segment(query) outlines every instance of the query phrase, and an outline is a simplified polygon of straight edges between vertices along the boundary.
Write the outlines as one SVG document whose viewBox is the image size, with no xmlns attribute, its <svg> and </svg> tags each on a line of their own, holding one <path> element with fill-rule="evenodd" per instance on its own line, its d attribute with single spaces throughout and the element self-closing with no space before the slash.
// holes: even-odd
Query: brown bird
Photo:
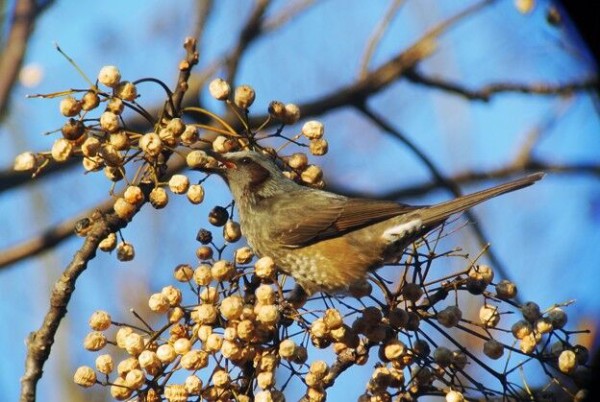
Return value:
<svg viewBox="0 0 600 402">
<path fill-rule="evenodd" d="M 213 156 L 220 161 L 220 167 L 203 170 L 216 173 L 226 181 L 232 193 L 238 208 L 242 233 L 258 256 L 270 256 L 282 271 L 292 276 L 308 295 L 318 291 L 333 293 L 347 290 L 351 284 L 364 281 L 369 272 L 391 262 L 397 261 L 407 246 L 447 220 L 449 216 L 459 213 L 493 197 L 528 186 L 541 179 L 545 174 L 537 173 L 488 189 L 430 206 L 410 206 L 389 201 L 352 198 L 300 185 L 287 178 L 269 157 L 253 151 L 243 151 Z"/>
</svg>

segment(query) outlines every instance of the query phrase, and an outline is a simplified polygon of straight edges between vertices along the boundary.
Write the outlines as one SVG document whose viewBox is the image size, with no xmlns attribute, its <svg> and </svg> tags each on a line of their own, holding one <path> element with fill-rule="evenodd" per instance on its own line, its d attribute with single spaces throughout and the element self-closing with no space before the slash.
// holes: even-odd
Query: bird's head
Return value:
<svg viewBox="0 0 600 402">
<path fill-rule="evenodd" d="M 226 181 L 236 201 L 255 202 L 260 199 L 264 199 L 296 188 L 298 185 L 291 180 L 284 176 L 282 172 L 272 159 L 265 155 L 254 151 L 241 151 L 224 154 L 219 154 L 211 153 L 212 156 L 219 161 L 219 165 L 215 168 L 205 169 L 208 171 L 217 174 Z"/>
</svg>

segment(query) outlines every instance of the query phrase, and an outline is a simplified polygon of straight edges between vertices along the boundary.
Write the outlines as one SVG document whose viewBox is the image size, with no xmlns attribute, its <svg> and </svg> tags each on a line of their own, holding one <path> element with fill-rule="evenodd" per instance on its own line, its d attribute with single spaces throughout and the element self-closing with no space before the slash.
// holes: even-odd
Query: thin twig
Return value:
<svg viewBox="0 0 600 402">
<path fill-rule="evenodd" d="M 366 49 L 361 62 L 359 74 L 359 78 L 362 79 L 368 74 L 368 67 L 375 51 L 389 25 L 397 13 L 404 0 L 393 0 L 389 8 L 382 19 L 376 27 L 368 41 Z"/>
</svg>

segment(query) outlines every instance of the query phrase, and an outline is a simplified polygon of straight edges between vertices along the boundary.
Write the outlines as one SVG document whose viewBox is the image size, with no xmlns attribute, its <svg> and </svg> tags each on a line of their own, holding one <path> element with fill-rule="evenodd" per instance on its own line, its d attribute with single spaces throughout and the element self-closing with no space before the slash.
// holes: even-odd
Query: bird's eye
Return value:
<svg viewBox="0 0 600 402">
<path fill-rule="evenodd" d="M 240 164 L 244 165 L 248 165 L 252 162 L 251 158 L 247 157 L 242 157 L 244 158 L 241 158 L 239 162 L 240 162 Z"/>
</svg>

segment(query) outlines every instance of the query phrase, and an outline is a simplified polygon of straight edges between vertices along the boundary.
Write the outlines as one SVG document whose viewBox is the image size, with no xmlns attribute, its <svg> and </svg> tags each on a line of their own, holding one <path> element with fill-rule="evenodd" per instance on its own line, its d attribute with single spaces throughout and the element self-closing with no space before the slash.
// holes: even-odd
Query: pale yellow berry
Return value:
<svg viewBox="0 0 600 402">
<path fill-rule="evenodd" d="M 201 301 L 204 303 L 211 304 L 215 304 L 218 302 L 219 298 L 219 293 L 217 288 L 211 286 L 205 288 L 201 291 L 199 296 Z"/>
<path fill-rule="evenodd" d="M 198 150 L 194 150 L 187 154 L 186 159 L 187 166 L 193 169 L 196 168 L 202 168 L 206 166 L 209 160 L 208 155 L 204 151 Z"/>
<path fill-rule="evenodd" d="M 243 311 L 244 303 L 243 299 L 239 296 L 234 295 L 224 298 L 219 308 L 222 316 L 228 320 L 232 320 L 239 319 Z"/>
<path fill-rule="evenodd" d="M 311 140 L 309 145 L 309 149 L 312 155 L 319 156 L 325 155 L 328 151 L 328 141 L 322 138 L 320 139 Z"/>
<path fill-rule="evenodd" d="M 335 330 L 342 327 L 344 323 L 343 318 L 339 310 L 331 308 L 326 310 L 323 319 L 329 330 Z"/>
<path fill-rule="evenodd" d="M 212 143 L 212 147 L 215 152 L 222 153 L 227 153 L 233 151 L 237 147 L 237 143 L 232 139 L 226 136 L 220 135 L 215 138 Z"/>
<path fill-rule="evenodd" d="M 223 338 L 220 334 L 212 333 L 207 337 L 205 344 L 205 346 L 206 350 L 211 353 L 215 353 L 219 351 L 221 349 L 223 342 Z"/>
<path fill-rule="evenodd" d="M 148 350 L 144 350 L 139 354 L 138 359 L 140 365 L 148 374 L 153 375 L 157 374 L 162 367 L 162 363 L 158 357 L 155 352 Z"/>
<path fill-rule="evenodd" d="M 490 358 L 495 360 L 501 358 L 504 352 L 504 348 L 503 344 L 495 340 L 491 339 L 484 343 L 484 349 L 483 347 L 484 354 Z"/>
<path fill-rule="evenodd" d="M 233 265 L 230 261 L 226 260 L 219 260 L 214 263 L 211 269 L 211 274 L 214 279 L 218 281 L 222 281 L 229 280 L 235 273 L 235 269 Z"/>
<path fill-rule="evenodd" d="M 160 187 L 156 187 L 149 193 L 149 200 L 151 204 L 155 209 L 159 209 L 163 208 L 167 205 L 168 201 L 168 195 L 164 188 Z"/>
<path fill-rule="evenodd" d="M 101 129 L 109 133 L 114 133 L 120 129 L 120 124 L 118 115 L 109 111 L 105 111 L 100 117 L 100 125 Z"/>
<path fill-rule="evenodd" d="M 311 140 L 321 139 L 324 134 L 324 125 L 318 121 L 313 120 L 305 123 L 302 128 L 301 133 L 307 138 Z"/>
<path fill-rule="evenodd" d="M 133 260 L 135 256 L 135 251 L 133 245 L 129 243 L 125 242 L 120 242 L 117 246 L 117 259 L 124 262 Z"/>
<path fill-rule="evenodd" d="M 116 114 L 116 115 L 120 115 L 123 111 L 124 109 L 124 105 L 123 100 L 122 100 L 118 98 L 110 98 L 107 103 L 106 106 L 106 111 L 109 111 Z"/>
<path fill-rule="evenodd" d="M 115 95 L 124 100 L 129 101 L 134 101 L 137 96 L 137 90 L 136 85 L 128 81 L 123 81 L 118 84 L 115 90 Z"/>
<path fill-rule="evenodd" d="M 111 324 L 111 316 L 106 311 L 98 310 L 93 313 L 90 318 L 88 322 L 91 329 L 95 331 L 103 331 L 109 328 Z"/>
<path fill-rule="evenodd" d="M 162 314 L 168 311 L 170 306 L 167 297 L 161 293 L 155 293 L 150 296 L 148 303 L 149 308 L 154 312 Z"/>
<path fill-rule="evenodd" d="M 236 264 L 240 265 L 247 264 L 251 261 L 254 256 L 254 254 L 251 248 L 247 246 L 243 246 L 245 247 L 238 248 L 235 252 L 235 260 Z"/>
<path fill-rule="evenodd" d="M 216 369 L 212 376 L 212 380 L 213 384 L 217 387 L 224 387 L 228 385 L 230 381 L 230 378 L 228 372 L 222 369 Z"/>
<path fill-rule="evenodd" d="M 254 267 L 254 272 L 257 277 L 263 279 L 271 279 L 275 276 L 276 268 L 275 263 L 271 257 L 263 257 L 255 262 Z M 269 303 L 264 303 L 267 304 Z"/>
<path fill-rule="evenodd" d="M 177 356 L 177 354 L 174 349 L 172 345 L 168 344 L 163 344 L 158 347 L 156 351 L 156 354 L 159 360 L 164 364 L 168 364 L 174 361 Z"/>
<path fill-rule="evenodd" d="M 13 165 L 13 170 L 18 171 L 32 171 L 36 169 L 40 165 L 41 159 L 37 157 L 37 155 L 31 152 L 25 152 L 16 156 Z"/>
<path fill-rule="evenodd" d="M 130 145 L 128 136 L 125 131 L 120 131 L 109 135 L 109 141 L 110 143 L 115 149 L 120 151 L 128 149 Z"/>
<path fill-rule="evenodd" d="M 168 321 L 171 323 L 176 323 L 183 319 L 186 315 L 185 310 L 178 306 L 170 310 L 168 314 Z"/>
<path fill-rule="evenodd" d="M 163 148 L 163 144 L 161 139 L 159 135 L 153 132 L 143 135 L 139 140 L 138 144 L 141 150 L 148 156 L 153 158 L 159 155 Z"/>
<path fill-rule="evenodd" d="M 575 353 L 571 350 L 565 350 L 560 353 L 558 360 L 558 366 L 561 372 L 568 374 L 573 373 L 577 367 L 577 358 Z"/>
<path fill-rule="evenodd" d="M 318 182 L 322 179 L 323 173 L 320 167 L 313 165 L 308 165 L 305 170 L 302 171 L 300 176 L 303 182 L 310 184 L 314 184 Z"/>
<path fill-rule="evenodd" d="M 541 334 L 545 334 L 550 332 L 554 329 L 552 323 L 549 318 L 544 317 L 540 317 L 542 318 L 537 319 L 534 324 L 535 328 L 535 331 Z"/>
<path fill-rule="evenodd" d="M 132 328 L 130 327 L 120 327 L 117 331 L 115 338 L 116 338 L 116 342 L 118 347 L 122 349 L 125 349 L 125 341 L 128 335 L 134 332 Z"/>
<path fill-rule="evenodd" d="M 100 170 L 102 167 L 102 159 L 97 155 L 93 157 L 87 157 L 82 159 L 82 164 L 85 170 L 89 172 Z"/>
<path fill-rule="evenodd" d="M 133 205 L 139 205 L 143 202 L 145 198 L 143 192 L 139 186 L 131 185 L 126 188 L 126 189 L 123 195 L 123 199 L 129 203 Z"/>
<path fill-rule="evenodd" d="M 245 341 L 249 341 L 253 336 L 255 327 L 253 322 L 247 319 L 246 319 L 239 322 L 236 328 L 236 331 L 239 338 Z"/>
<path fill-rule="evenodd" d="M 83 344 L 85 349 L 91 351 L 97 351 L 103 349 L 107 342 L 105 335 L 101 332 L 95 331 L 91 331 L 93 332 L 88 333 L 85 338 Z"/>
<path fill-rule="evenodd" d="M 83 96 L 81 100 L 81 107 L 84 111 L 88 111 L 93 109 L 97 107 L 99 104 L 100 100 L 98 94 L 93 91 L 87 91 Z"/>
<path fill-rule="evenodd" d="M 98 356 L 95 361 L 96 368 L 99 372 L 107 375 L 111 373 L 114 369 L 114 365 L 113 360 L 111 355 L 107 354 L 103 354 Z"/>
<path fill-rule="evenodd" d="M 185 128 L 184 132 L 182 133 L 180 138 L 181 142 L 185 145 L 192 145 L 198 141 L 199 137 L 198 130 L 195 126 L 191 125 L 187 125 Z"/>
<path fill-rule="evenodd" d="M 71 156 L 73 152 L 73 146 L 71 142 L 63 138 L 58 138 L 54 143 L 51 150 L 51 154 L 53 159 L 57 162 L 64 162 L 68 160 Z"/>
<path fill-rule="evenodd" d="M 517 288 L 515 284 L 507 280 L 501 280 L 496 286 L 496 291 L 497 297 L 504 299 L 511 299 L 517 296 Z"/>
<path fill-rule="evenodd" d="M 310 330 L 311 335 L 315 336 L 317 338 L 324 338 L 329 334 L 329 330 L 323 319 L 324 318 L 320 318 L 316 320 L 315 320 L 311 323 Z"/>
<path fill-rule="evenodd" d="M 193 276 L 194 272 L 192 268 L 189 264 L 180 264 L 175 267 L 174 272 L 174 278 L 178 281 L 184 283 L 182 282 L 187 282 L 191 280 Z"/>
<path fill-rule="evenodd" d="M 81 146 L 81 150 L 84 156 L 88 157 L 92 157 L 97 155 L 98 151 L 100 150 L 101 144 L 100 142 L 97 138 L 93 137 L 88 137 Z"/>
<path fill-rule="evenodd" d="M 129 220 L 135 215 L 137 208 L 136 206 L 128 202 L 124 198 L 118 197 L 115 201 L 113 208 L 117 216 L 121 219 L 125 220 Z"/>
<path fill-rule="evenodd" d="M 106 252 L 109 252 L 115 249 L 117 244 L 117 238 L 115 233 L 113 232 L 114 233 L 109 233 L 109 235 L 100 242 L 98 246 L 99 249 Z"/>
<path fill-rule="evenodd" d="M 192 347 L 192 343 L 190 339 L 186 338 L 178 338 L 173 344 L 173 348 L 176 353 L 180 355 L 182 355 L 190 351 Z"/>
<path fill-rule="evenodd" d="M 462 317 L 462 311 L 456 306 L 448 306 L 437 314 L 437 319 L 440 324 L 448 328 L 454 327 L 458 324 Z"/>
<path fill-rule="evenodd" d="M 329 371 L 329 368 L 326 362 L 322 360 L 316 360 L 311 363 L 309 370 L 309 372 L 313 374 L 317 379 L 321 379 L 325 377 Z"/>
<path fill-rule="evenodd" d="M 263 388 L 264 389 L 258 392 L 254 395 L 254 401 L 257 402 L 275 402 L 276 400 L 272 394 L 272 392 Z"/>
<path fill-rule="evenodd" d="M 130 357 L 120 362 L 119 363 L 117 367 L 117 372 L 120 377 L 125 377 L 128 372 L 132 370 L 137 369 L 140 367 L 139 361 L 135 358 L 134 357 Z"/>
<path fill-rule="evenodd" d="M 518 321 L 512 326 L 511 331 L 513 335 L 516 339 L 522 339 L 531 334 L 533 330 L 532 325 L 528 322 L 524 320 L 519 320 L 521 321 Z"/>
<path fill-rule="evenodd" d="M 81 110 L 81 103 L 71 96 L 67 96 L 61 100 L 59 107 L 60 112 L 63 116 L 70 117 L 76 116 Z"/>
<path fill-rule="evenodd" d="M 231 90 L 230 85 L 224 80 L 220 78 L 216 78 L 209 83 L 209 92 L 212 97 L 218 100 L 222 101 L 227 100 L 230 94 Z"/>
<path fill-rule="evenodd" d="M 193 273 L 193 278 L 197 285 L 206 286 L 210 284 L 212 280 L 211 266 L 205 264 L 201 264 L 195 269 Z"/>
<path fill-rule="evenodd" d="M 165 387 L 164 395 L 167 402 L 186 402 L 188 399 L 188 393 L 184 385 L 180 384 L 170 384 Z"/>
<path fill-rule="evenodd" d="M 194 375 L 191 375 L 186 378 L 184 382 L 184 386 L 189 395 L 199 395 L 202 389 L 202 381 L 198 376 Z"/>
<path fill-rule="evenodd" d="M 190 185 L 187 191 L 186 195 L 189 201 L 193 204 L 198 204 L 202 203 L 204 199 L 205 193 L 203 186 L 199 184 L 193 184 L 195 185 Z"/>
<path fill-rule="evenodd" d="M 538 342 L 536 338 L 534 333 L 531 333 L 527 335 L 520 339 L 519 347 L 522 352 L 526 354 L 529 354 L 533 352 Z"/>
<path fill-rule="evenodd" d="M 96 373 L 91 367 L 87 366 L 81 366 L 77 368 L 74 374 L 74 382 L 79 385 L 83 387 L 89 387 L 93 386 L 96 382 Z"/>
<path fill-rule="evenodd" d="M 198 306 L 194 309 L 192 317 L 197 323 L 202 324 L 213 324 L 217 319 L 217 309 L 214 305 L 210 304 L 203 304 Z"/>
<path fill-rule="evenodd" d="M 285 104 L 279 101 L 272 101 L 269 105 L 268 110 L 269 114 L 274 118 L 278 120 L 283 121 L 285 117 Z"/>
<path fill-rule="evenodd" d="M 290 103 L 285 105 L 284 113 L 282 121 L 285 124 L 292 124 L 296 123 L 300 119 L 300 115 L 301 115 L 299 107 L 294 104 Z"/>
<path fill-rule="evenodd" d="M 189 370 L 198 370 L 203 368 L 207 366 L 208 362 L 208 356 L 206 352 L 201 350 L 194 349 L 187 352 L 182 356 L 180 363 L 183 368 Z"/>
<path fill-rule="evenodd" d="M 227 359 L 238 360 L 242 357 L 242 349 L 238 343 L 233 340 L 229 340 L 225 339 L 222 345 L 220 350 L 222 355 Z"/>
<path fill-rule="evenodd" d="M 463 394 L 457 391 L 451 390 L 445 395 L 446 402 L 463 402 L 465 399 Z"/>
<path fill-rule="evenodd" d="M 406 347 L 403 342 L 397 339 L 392 339 L 385 344 L 384 349 L 384 355 L 387 360 L 396 360 L 400 358 L 406 351 Z"/>
<path fill-rule="evenodd" d="M 132 332 L 125 337 L 125 341 L 124 346 L 125 350 L 132 356 L 137 356 L 144 350 L 145 344 L 143 337 L 141 335 Z"/>
<path fill-rule="evenodd" d="M 479 315 L 480 320 L 482 324 L 488 327 L 495 327 L 498 323 L 500 319 L 500 315 L 498 311 L 498 307 L 496 306 L 485 304 L 480 308 Z"/>
<path fill-rule="evenodd" d="M 271 387 L 275 384 L 275 379 L 274 372 L 270 371 L 263 371 L 265 372 L 260 372 L 256 377 L 258 387 L 262 389 L 272 388 Z"/>
<path fill-rule="evenodd" d="M 259 304 L 266 305 L 275 304 L 275 293 L 274 289 L 270 286 L 265 284 L 261 284 L 255 291 L 255 295 Z"/>
<path fill-rule="evenodd" d="M 170 307 L 174 307 L 179 305 L 181 303 L 183 295 L 182 294 L 181 290 L 178 289 L 173 286 L 169 285 L 170 286 L 163 287 L 161 290 L 161 294 L 163 294 L 167 299 Z"/>
<path fill-rule="evenodd" d="M 239 223 L 229 219 L 225 224 L 223 228 L 223 236 L 224 240 L 230 243 L 237 242 L 241 237 L 241 229 Z"/>
<path fill-rule="evenodd" d="M 116 66 L 108 65 L 102 67 L 98 75 L 98 81 L 105 86 L 113 88 L 117 86 L 120 82 L 121 78 L 121 74 L 119 70 Z"/>
<path fill-rule="evenodd" d="M 514 0 L 515 7 L 519 12 L 523 14 L 527 14 L 531 12 L 535 7 L 536 1 L 534 0 Z"/>
<path fill-rule="evenodd" d="M 247 85 L 241 85 L 236 88 L 234 94 L 234 104 L 238 107 L 242 109 L 247 109 L 251 106 L 255 99 L 255 95 L 256 95 L 254 90 L 251 86 Z"/>
<path fill-rule="evenodd" d="M 119 151 L 115 147 L 110 144 L 105 144 L 100 147 L 97 155 L 101 157 L 105 165 L 111 167 L 118 167 L 122 165 L 123 161 L 123 157 Z"/>
<path fill-rule="evenodd" d="M 129 387 L 135 390 L 140 389 L 145 383 L 146 379 L 144 374 L 142 370 L 136 369 L 135 369 L 128 372 L 125 377 L 125 381 Z"/>
<path fill-rule="evenodd" d="M 129 398 L 132 394 L 134 390 L 131 388 L 129 388 L 125 379 L 126 378 L 118 377 L 114 381 L 110 388 L 111 395 L 114 399 L 119 400 L 125 400 Z"/>
<path fill-rule="evenodd" d="M 188 177 L 184 175 L 180 174 L 174 174 L 170 179 L 168 183 L 170 189 L 173 193 L 177 194 L 181 194 L 186 193 L 189 187 L 190 183 Z"/>
<path fill-rule="evenodd" d="M 280 356 L 285 359 L 290 360 L 295 356 L 297 348 L 297 344 L 293 340 L 288 338 L 288 339 L 283 340 L 279 345 L 278 351 L 279 355 Z"/>
<path fill-rule="evenodd" d="M 279 320 L 279 311 L 277 305 L 262 305 L 259 309 L 257 315 L 257 320 L 262 323 L 267 325 L 271 325 L 276 324 Z"/>
<path fill-rule="evenodd" d="M 303 153 L 295 153 L 288 157 L 287 159 L 287 163 L 291 168 L 295 169 L 302 170 L 307 166 L 308 162 L 308 157 Z"/>
</svg>

